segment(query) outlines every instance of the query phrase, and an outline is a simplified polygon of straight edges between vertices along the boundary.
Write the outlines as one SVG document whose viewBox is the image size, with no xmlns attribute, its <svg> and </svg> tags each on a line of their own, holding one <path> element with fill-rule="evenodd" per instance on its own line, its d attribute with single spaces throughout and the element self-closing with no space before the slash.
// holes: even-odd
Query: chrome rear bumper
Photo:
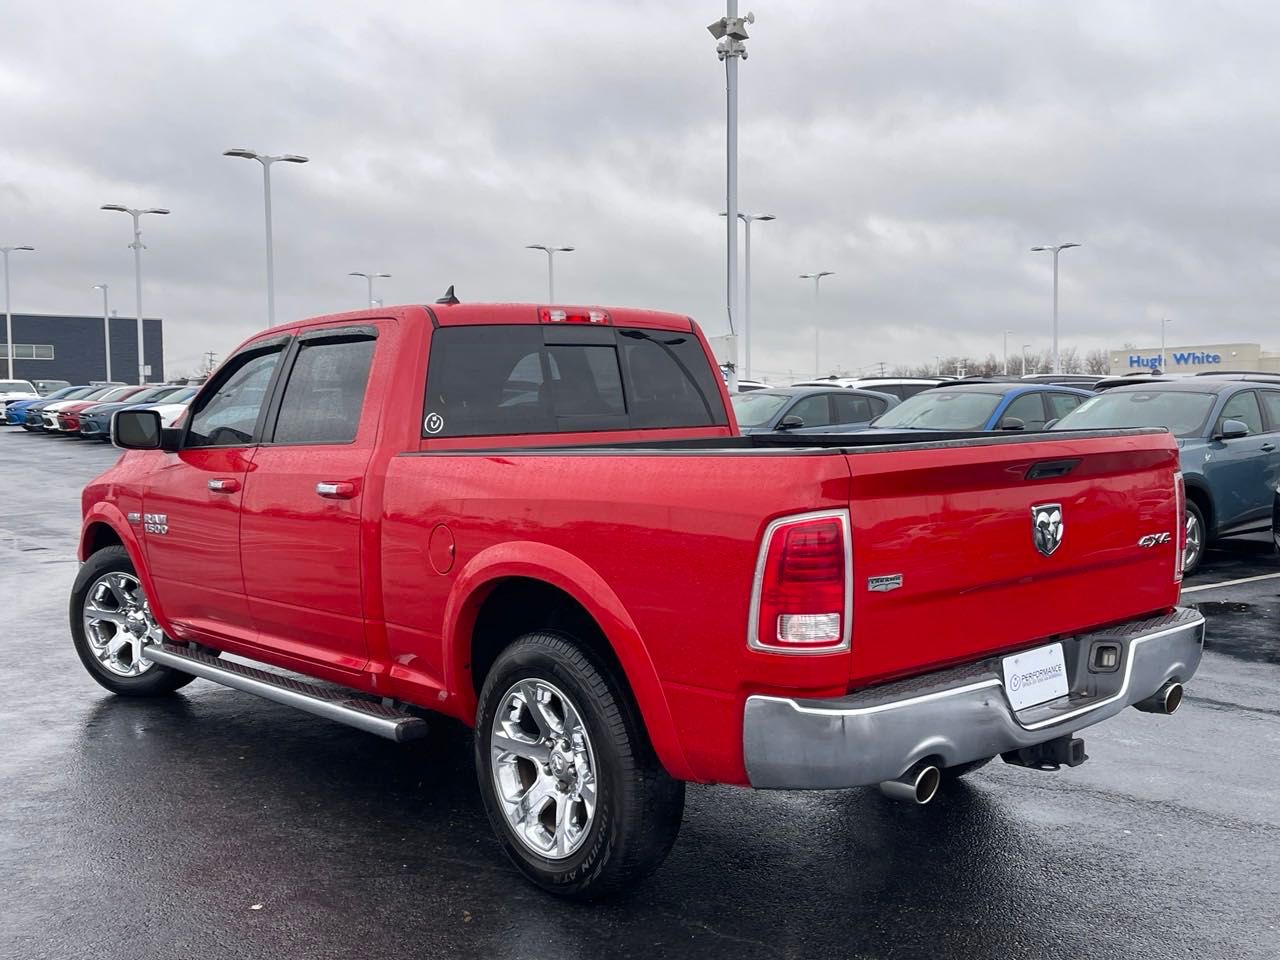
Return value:
<svg viewBox="0 0 1280 960">
<path fill-rule="evenodd" d="M 999 657 L 865 690 L 837 699 L 810 700 L 765 696 L 749 696 L 744 710 L 744 756 L 749 782 L 756 788 L 832 789 L 874 784 L 896 778 L 926 757 L 941 766 L 951 766 L 1038 744 L 1092 725 L 1152 696 L 1171 680 L 1188 682 L 1200 664 L 1205 620 L 1196 610 L 1181 607 L 1171 613 L 1063 640 L 1070 691 L 1067 697 L 1014 712 L 1005 694 Z M 1090 650 L 1100 642 L 1120 647 L 1120 668 L 1105 674 L 1089 669 Z"/>
</svg>

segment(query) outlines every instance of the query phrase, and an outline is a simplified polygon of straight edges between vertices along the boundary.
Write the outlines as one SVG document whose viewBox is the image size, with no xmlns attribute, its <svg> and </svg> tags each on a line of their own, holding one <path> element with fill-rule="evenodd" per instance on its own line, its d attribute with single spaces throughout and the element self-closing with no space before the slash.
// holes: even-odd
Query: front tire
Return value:
<svg viewBox="0 0 1280 960">
<path fill-rule="evenodd" d="M 116 545 L 104 548 L 93 554 L 81 567 L 74 584 L 70 601 L 70 623 L 75 649 L 86 670 L 101 686 L 119 695 L 142 697 L 166 695 L 190 683 L 195 676 L 153 663 L 140 655 L 143 645 L 164 640 L 163 633 L 151 614 L 149 602 L 125 547 Z"/>
<path fill-rule="evenodd" d="M 479 696 L 475 737 L 475 760 L 486 811 L 505 852 L 526 877 L 544 889 L 565 897 L 592 899 L 609 895 L 634 883 L 659 867 L 676 839 L 683 811 L 684 783 L 669 777 L 653 753 L 639 714 L 616 671 L 573 636 L 543 630 L 520 637 L 497 657 Z"/>
<path fill-rule="evenodd" d="M 1189 498 L 1186 505 L 1185 527 L 1187 535 L 1183 569 L 1184 575 L 1190 575 L 1197 569 L 1203 557 L 1207 539 L 1207 531 L 1202 510 Z"/>
</svg>

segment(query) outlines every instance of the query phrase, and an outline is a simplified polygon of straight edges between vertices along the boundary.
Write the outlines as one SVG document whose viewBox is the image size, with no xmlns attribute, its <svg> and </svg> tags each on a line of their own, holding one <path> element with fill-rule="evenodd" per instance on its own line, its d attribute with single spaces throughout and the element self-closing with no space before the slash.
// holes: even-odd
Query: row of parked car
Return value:
<svg viewBox="0 0 1280 960">
<path fill-rule="evenodd" d="M 933 431 L 942 433 L 1002 431 L 1083 430 L 1154 427 L 1168 429 L 1177 438 L 1187 493 L 1185 566 L 1188 572 L 1198 567 L 1208 544 L 1226 537 L 1270 531 L 1278 552 L 1280 543 L 1280 374 L 1238 372 L 1196 376 L 1076 377 L 929 379 L 884 378 L 808 381 L 782 388 L 748 386 L 731 398 L 742 433 L 846 433 L 854 435 L 886 431 Z"/>
<path fill-rule="evenodd" d="M 108 442 L 112 440 L 112 415 L 119 410 L 129 408 L 146 408 L 158 410 L 165 426 L 172 426 L 199 388 L 183 384 L 128 385 L 106 384 L 102 385 L 68 385 L 43 397 L 33 394 L 28 398 L 12 399 L 12 391 L 0 404 L 0 423 L 21 427 L 27 431 L 65 435 Z"/>
</svg>

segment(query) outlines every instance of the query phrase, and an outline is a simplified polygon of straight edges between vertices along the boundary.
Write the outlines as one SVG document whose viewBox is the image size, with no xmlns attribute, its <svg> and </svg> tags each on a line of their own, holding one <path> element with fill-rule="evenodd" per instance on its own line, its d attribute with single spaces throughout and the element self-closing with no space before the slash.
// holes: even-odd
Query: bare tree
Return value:
<svg viewBox="0 0 1280 960">
<path fill-rule="evenodd" d="M 1090 374 L 1103 375 L 1108 374 L 1110 369 L 1109 352 L 1098 347 L 1087 352 L 1085 359 L 1085 371 Z"/>
<path fill-rule="evenodd" d="M 1078 374 L 1083 372 L 1084 368 L 1077 348 L 1073 346 L 1060 349 L 1060 356 L 1061 372 L 1069 374 Z"/>
</svg>

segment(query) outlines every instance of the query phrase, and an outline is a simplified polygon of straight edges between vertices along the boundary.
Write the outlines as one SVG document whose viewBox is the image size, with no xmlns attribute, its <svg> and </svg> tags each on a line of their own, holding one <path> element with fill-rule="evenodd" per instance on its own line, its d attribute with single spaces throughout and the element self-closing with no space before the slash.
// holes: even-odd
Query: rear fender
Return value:
<svg viewBox="0 0 1280 960">
<path fill-rule="evenodd" d="M 577 601 L 601 629 L 624 672 L 659 760 L 672 776 L 682 780 L 694 778 L 680 744 L 672 714 L 656 670 L 634 622 L 608 584 L 582 560 L 559 548 L 543 543 L 517 541 L 496 545 L 477 554 L 460 572 L 447 601 L 444 619 L 444 684 L 450 696 L 458 700 L 452 712 L 469 721 L 475 716 L 476 705 L 469 667 L 472 634 L 478 611 L 494 585 L 505 578 L 520 577 L 541 581 L 559 589 Z"/>
<path fill-rule="evenodd" d="M 174 637 L 173 625 L 168 621 L 156 599 L 158 595 L 144 559 L 143 548 L 136 536 L 135 530 L 123 514 L 114 504 L 104 501 L 99 501 L 90 507 L 83 520 L 81 537 L 78 545 L 77 556 L 82 563 L 89 559 L 91 546 L 98 532 L 94 529 L 105 525 L 112 531 L 126 550 L 142 585 L 153 615 L 166 634 Z"/>
</svg>

